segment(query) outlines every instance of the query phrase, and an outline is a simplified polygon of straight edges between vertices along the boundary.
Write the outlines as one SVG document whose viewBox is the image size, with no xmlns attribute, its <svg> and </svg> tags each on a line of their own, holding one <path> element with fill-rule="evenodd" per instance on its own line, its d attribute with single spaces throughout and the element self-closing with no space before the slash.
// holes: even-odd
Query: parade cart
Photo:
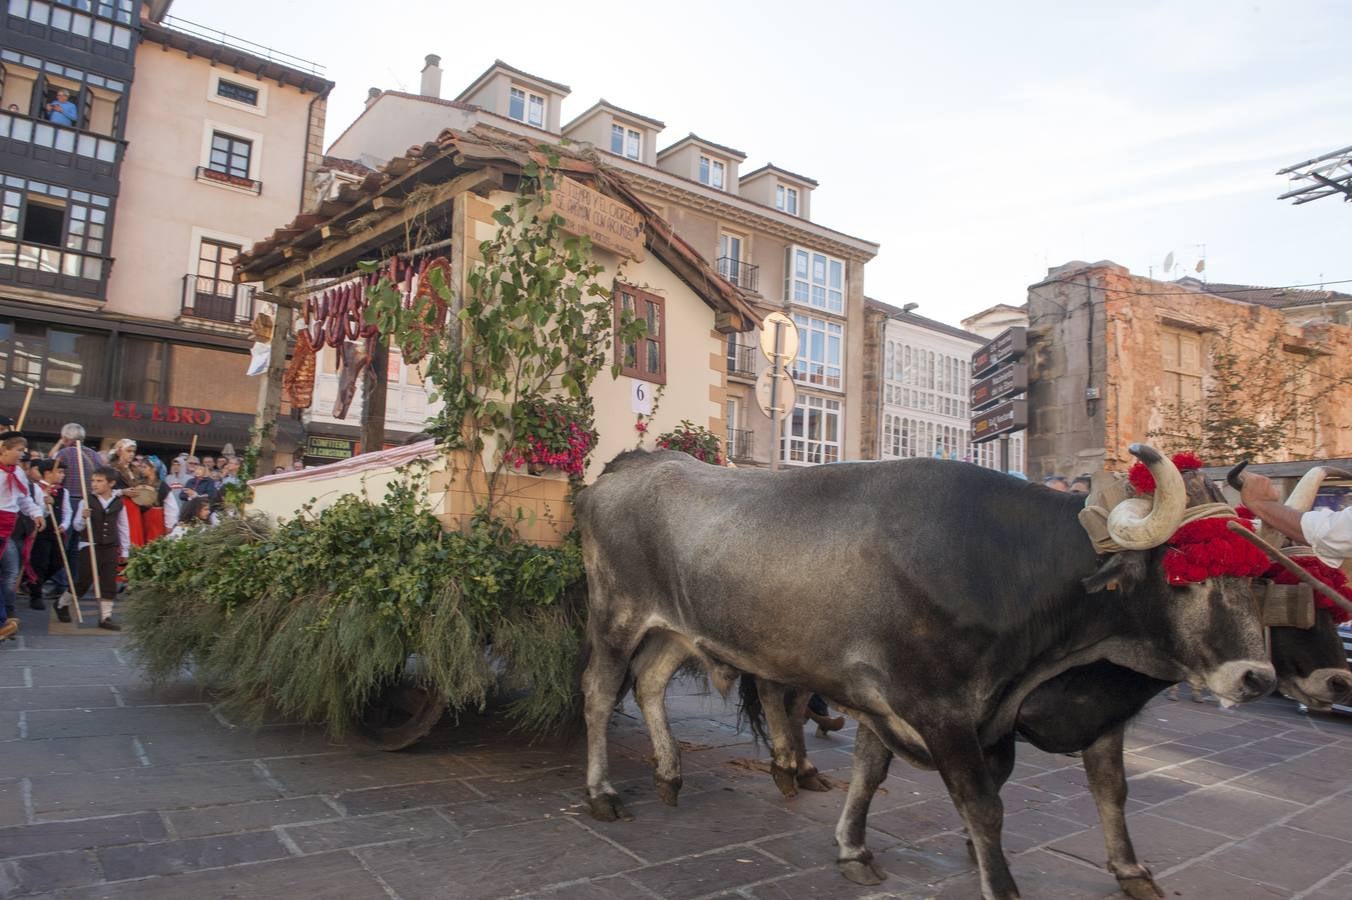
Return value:
<svg viewBox="0 0 1352 900">
<path fill-rule="evenodd" d="M 430 439 L 409 446 L 358 455 L 346 461 L 258 478 L 250 482 L 253 498 L 246 511 L 278 521 L 320 514 L 341 499 L 357 497 L 377 501 L 386 496 L 392 486 L 407 483 L 417 484 L 418 500 L 448 532 L 464 531 L 474 516 L 486 489 L 483 472 L 468 465 L 465 451 L 446 453 Z M 404 749 L 427 735 L 446 713 L 447 700 L 413 677 L 397 679 L 380 689 L 353 723 L 354 734 L 365 744 L 388 752 Z M 560 547 L 568 538 L 572 525 L 568 478 L 559 473 L 536 475 L 513 472 L 505 474 L 496 513 L 515 522 L 518 537 L 543 547 Z M 416 675 L 421 660 L 415 655 L 408 658 L 407 674 Z"/>
</svg>

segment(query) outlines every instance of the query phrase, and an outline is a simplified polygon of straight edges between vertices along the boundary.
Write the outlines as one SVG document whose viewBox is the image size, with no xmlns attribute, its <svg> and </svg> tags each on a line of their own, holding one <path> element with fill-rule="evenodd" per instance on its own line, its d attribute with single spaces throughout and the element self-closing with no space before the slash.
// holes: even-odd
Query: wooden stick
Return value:
<svg viewBox="0 0 1352 900">
<path fill-rule="evenodd" d="M 195 452 L 198 440 L 198 435 L 194 434 L 192 438 L 189 452 L 188 456 L 190 457 L 195 455 Z"/>
<path fill-rule="evenodd" d="M 52 523 L 53 531 L 56 540 L 66 576 L 68 585 L 67 591 L 72 597 L 71 604 L 74 608 L 77 625 L 83 623 L 82 613 L 79 604 L 79 598 L 75 595 L 76 587 L 75 581 L 64 546 L 64 537 L 60 531 L 60 526 L 56 516 L 54 508 L 49 507 L 48 512 Z"/>
<path fill-rule="evenodd" d="M 89 541 L 91 570 L 96 601 L 102 601 L 98 567 L 92 530 L 87 527 Z M 82 497 L 85 506 L 86 512 L 90 511 L 88 495 L 86 484 L 82 442 L 76 440 L 77 464 Z M 76 597 L 77 605 L 80 599 Z"/>
<path fill-rule="evenodd" d="M 1259 547 L 1263 552 L 1297 578 L 1310 586 L 1316 591 L 1334 602 L 1352 614 L 1352 602 L 1315 577 L 1261 537 L 1245 528 L 1237 522 L 1232 521 L 1226 526 L 1232 531 Z"/>
<path fill-rule="evenodd" d="M 14 427 L 14 431 L 21 431 L 23 427 L 33 394 L 34 388 L 30 385 L 27 389 L 20 413 L 16 420 Z"/>
</svg>

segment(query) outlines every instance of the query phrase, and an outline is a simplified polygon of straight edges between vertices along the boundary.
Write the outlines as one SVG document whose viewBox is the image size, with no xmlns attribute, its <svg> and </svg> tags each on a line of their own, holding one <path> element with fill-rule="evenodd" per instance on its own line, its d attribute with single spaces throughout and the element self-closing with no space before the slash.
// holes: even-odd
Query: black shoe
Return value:
<svg viewBox="0 0 1352 900">
<path fill-rule="evenodd" d="M 107 630 L 114 631 L 121 631 L 122 629 L 120 625 L 112 621 L 111 617 L 107 617 L 100 620 L 97 627 Z"/>
<path fill-rule="evenodd" d="M 30 608 L 34 610 L 46 610 L 46 605 L 41 597 L 30 598 Z"/>
<path fill-rule="evenodd" d="M 57 617 L 60 622 L 67 623 L 71 622 L 72 619 L 69 607 L 56 607 L 55 610 Z"/>
</svg>

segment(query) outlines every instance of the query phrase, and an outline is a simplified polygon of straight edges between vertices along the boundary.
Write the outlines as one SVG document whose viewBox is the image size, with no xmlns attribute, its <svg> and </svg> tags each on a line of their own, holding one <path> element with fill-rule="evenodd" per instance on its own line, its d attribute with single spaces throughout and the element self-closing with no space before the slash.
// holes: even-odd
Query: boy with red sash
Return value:
<svg viewBox="0 0 1352 900">
<path fill-rule="evenodd" d="M 39 532 L 45 527 L 45 509 L 33 500 L 29 483 L 20 461 L 27 446 L 26 440 L 19 432 L 8 430 L 0 433 L 0 540 L 4 543 L 0 554 L 0 599 L 4 606 L 4 620 L 0 627 L 0 638 L 8 638 L 18 631 L 19 625 L 15 610 L 16 593 L 21 567 L 21 552 L 18 543 L 11 539 L 21 514 L 30 518 Z"/>
</svg>

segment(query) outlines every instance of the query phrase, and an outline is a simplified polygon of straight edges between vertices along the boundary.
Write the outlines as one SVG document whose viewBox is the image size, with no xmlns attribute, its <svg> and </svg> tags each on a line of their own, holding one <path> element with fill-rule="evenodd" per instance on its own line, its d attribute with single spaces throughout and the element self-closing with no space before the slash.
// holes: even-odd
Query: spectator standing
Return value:
<svg viewBox="0 0 1352 900">
<path fill-rule="evenodd" d="M 52 456 L 61 463 L 61 467 L 66 473 L 63 485 L 72 497 L 82 497 L 82 491 L 78 481 L 80 468 L 77 464 L 76 443 L 86 441 L 86 432 L 83 426 L 75 423 L 68 423 L 62 427 L 60 439 Z M 85 479 L 84 489 L 89 489 L 92 472 L 104 464 L 101 456 L 87 446 L 83 446 L 83 463 Z"/>
<path fill-rule="evenodd" d="M 1069 486 L 1069 492 L 1079 494 L 1087 495 L 1092 490 L 1092 478 L 1088 475 L 1081 475 L 1073 479 Z"/>
<path fill-rule="evenodd" d="M 1063 476 L 1054 474 L 1046 477 L 1043 483 L 1046 487 L 1059 492 L 1068 492 L 1069 488 L 1069 484 Z"/>
<path fill-rule="evenodd" d="M 9 637 L 19 630 L 19 622 L 15 614 L 16 591 L 20 575 L 21 559 L 19 544 L 11 538 L 20 516 L 29 518 L 37 530 L 44 528 L 45 508 L 34 502 L 20 459 L 27 448 L 27 442 L 17 431 L 0 432 L 0 539 L 4 541 L 0 559 L 0 600 L 4 607 L 4 619 L 0 627 L 0 638 Z"/>
<path fill-rule="evenodd" d="M 198 496 L 205 496 L 210 504 L 215 502 L 218 491 L 215 481 L 204 463 L 198 462 L 194 467 L 194 476 L 186 480 L 180 493 L 180 500 L 189 501 Z"/>
<path fill-rule="evenodd" d="M 46 105 L 47 120 L 55 124 L 71 127 L 75 126 L 78 120 L 78 113 L 75 103 L 71 101 L 69 92 L 60 88 L 56 94 L 56 99 Z"/>
</svg>

